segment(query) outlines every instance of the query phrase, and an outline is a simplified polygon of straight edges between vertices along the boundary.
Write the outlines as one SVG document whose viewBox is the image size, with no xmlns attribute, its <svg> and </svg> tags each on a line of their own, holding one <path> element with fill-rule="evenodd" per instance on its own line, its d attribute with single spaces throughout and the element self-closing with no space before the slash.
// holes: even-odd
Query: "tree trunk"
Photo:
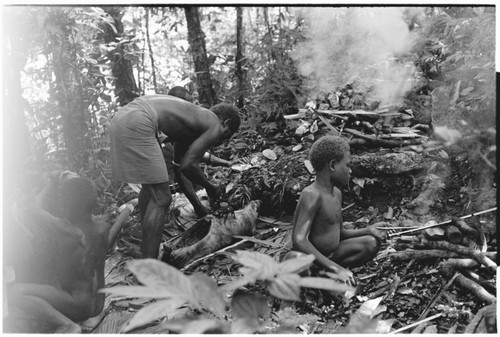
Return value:
<svg viewBox="0 0 500 337">
<path fill-rule="evenodd" d="M 51 51 L 53 60 L 53 68 L 56 80 L 55 86 L 55 96 L 62 119 L 62 128 L 68 161 L 68 165 L 70 169 L 78 172 L 83 168 L 87 168 L 89 164 L 89 154 L 91 147 L 91 143 L 89 135 L 88 123 L 90 123 L 90 114 L 88 110 L 90 99 L 87 93 L 85 81 L 80 71 L 76 66 L 77 54 L 77 45 L 73 44 L 72 27 L 76 24 L 73 20 L 69 18 L 64 9 L 56 9 L 51 17 L 53 22 L 60 30 L 60 35 L 53 35 L 51 38 Z"/>
<path fill-rule="evenodd" d="M 188 39 L 193 57 L 194 64 L 197 81 L 198 92 L 199 96 L 199 101 L 202 105 L 210 107 L 217 103 L 215 92 L 212 83 L 209 70 L 209 63 L 206 50 L 205 40 L 205 36 L 201 28 L 198 7 L 188 6 L 190 7 L 185 7 L 185 13 L 187 22 L 188 34 Z"/>
<path fill-rule="evenodd" d="M 124 31 L 123 26 L 122 19 L 124 12 L 124 8 L 116 6 L 102 6 L 103 10 L 113 18 L 116 32 L 108 25 L 102 25 L 103 35 L 104 41 L 106 44 L 111 43 L 117 43 L 116 49 L 109 51 L 107 56 L 111 63 L 112 74 L 114 78 L 115 94 L 117 97 L 117 101 L 120 106 L 124 106 L 135 98 L 139 96 L 139 91 L 133 72 L 133 65 L 131 61 L 125 58 L 125 52 L 123 44 L 119 42 L 117 38 L 123 36 Z"/>
<path fill-rule="evenodd" d="M 153 52 L 150 39 L 149 24 L 150 12 L 149 8 L 146 7 L 146 38 L 148 46 L 149 53 L 151 64 L 152 73 L 153 81 L 153 85 L 155 93 L 158 93 L 157 84 L 156 74 L 154 58 Z"/>
<path fill-rule="evenodd" d="M 239 109 L 243 108 L 244 104 L 245 80 L 246 74 L 244 68 L 245 61 L 244 54 L 244 44 L 243 39 L 244 39 L 243 16 L 243 7 L 236 7 L 237 18 L 236 39 L 237 48 L 235 61 L 236 63 L 236 77 L 238 80 L 238 90 L 237 105 Z"/>
</svg>

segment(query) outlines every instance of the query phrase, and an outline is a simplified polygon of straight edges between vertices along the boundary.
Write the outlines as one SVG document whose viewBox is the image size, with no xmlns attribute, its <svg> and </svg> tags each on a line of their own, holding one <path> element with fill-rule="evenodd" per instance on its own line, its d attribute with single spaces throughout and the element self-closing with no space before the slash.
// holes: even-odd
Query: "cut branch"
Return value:
<svg viewBox="0 0 500 337">
<path fill-rule="evenodd" d="M 483 253 L 477 251 L 469 248 L 458 245 L 452 244 L 448 242 L 444 241 L 440 241 L 436 242 L 429 241 L 422 245 L 422 248 L 426 248 L 446 250 L 460 254 L 472 258 L 483 265 L 492 270 L 495 271 L 497 267 L 497 265 Z"/>
<path fill-rule="evenodd" d="M 478 284 L 470 279 L 469 279 L 462 274 L 460 273 L 456 276 L 456 281 L 458 285 L 467 290 L 474 295 L 481 301 L 490 304 L 496 302 L 496 297 L 491 294 Z"/>
<path fill-rule="evenodd" d="M 396 252 L 389 255 L 392 259 L 397 260 L 425 259 L 432 258 L 455 258 L 461 255 L 453 252 L 436 249 L 431 250 L 409 250 L 400 252 Z"/>
</svg>

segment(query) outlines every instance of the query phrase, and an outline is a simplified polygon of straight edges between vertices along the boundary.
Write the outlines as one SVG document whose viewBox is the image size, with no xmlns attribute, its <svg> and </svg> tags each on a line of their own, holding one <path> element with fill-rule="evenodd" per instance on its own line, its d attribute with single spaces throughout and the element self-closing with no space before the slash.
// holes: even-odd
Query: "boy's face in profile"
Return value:
<svg viewBox="0 0 500 337">
<path fill-rule="evenodd" d="M 332 161 L 330 164 L 333 169 L 332 179 L 335 186 L 347 186 L 349 182 L 350 178 L 351 168 L 350 170 L 351 156 L 350 151 L 348 151 L 344 154 L 344 158 L 340 161 L 336 163 Z"/>
</svg>

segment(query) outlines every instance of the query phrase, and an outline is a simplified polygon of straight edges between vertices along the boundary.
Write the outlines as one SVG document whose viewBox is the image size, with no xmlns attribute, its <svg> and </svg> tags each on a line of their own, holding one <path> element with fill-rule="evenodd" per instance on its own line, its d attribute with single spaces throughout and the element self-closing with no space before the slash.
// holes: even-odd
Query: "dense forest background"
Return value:
<svg viewBox="0 0 500 337">
<path fill-rule="evenodd" d="M 295 111 L 320 94 L 348 84 L 356 84 L 356 90 L 365 92 L 369 100 L 384 104 L 396 104 L 409 92 L 426 91 L 433 99 L 433 123 L 458 130 L 461 135 L 482 135 L 480 142 L 475 136 L 469 149 L 474 157 L 494 168 L 495 108 L 495 7 L 374 7 L 370 8 L 316 7 L 191 7 L 97 6 L 93 7 L 35 6 L 5 6 L 4 10 L 3 69 L 4 180 L 9 191 L 26 182 L 26 172 L 46 172 L 57 169 L 69 169 L 94 179 L 102 197 L 113 195 L 118 187 L 110 180 L 110 168 L 106 155 L 108 144 L 108 124 L 115 111 L 137 96 L 154 93 L 164 94 L 178 84 L 190 90 L 198 103 L 207 106 L 223 101 L 236 104 L 242 109 L 243 121 L 242 132 L 225 145 L 225 157 L 233 157 L 240 152 L 251 151 L 244 139 L 280 129 L 280 116 Z"/>
</svg>

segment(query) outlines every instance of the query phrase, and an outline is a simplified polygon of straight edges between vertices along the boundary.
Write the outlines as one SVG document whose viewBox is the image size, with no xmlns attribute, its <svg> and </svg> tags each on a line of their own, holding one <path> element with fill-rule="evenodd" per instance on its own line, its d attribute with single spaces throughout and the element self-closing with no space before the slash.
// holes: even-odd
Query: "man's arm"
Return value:
<svg viewBox="0 0 500 337">
<path fill-rule="evenodd" d="M 193 206 L 196 213 L 199 217 L 203 217 L 205 215 L 209 213 L 209 210 L 202 204 L 197 195 L 194 189 L 193 183 L 184 175 L 182 171 L 179 163 L 183 161 L 185 152 L 187 151 L 184 144 L 179 143 L 174 143 L 174 165 L 173 170 L 180 187 L 190 202 Z"/>
<path fill-rule="evenodd" d="M 199 166 L 199 162 L 209 146 L 211 146 L 217 142 L 220 137 L 220 131 L 218 124 L 211 127 L 186 148 L 184 147 L 185 150 L 182 161 L 179 163 L 182 174 L 194 184 L 202 186 L 206 189 L 208 196 L 213 199 L 217 199 L 219 195 L 217 188 L 214 184 L 210 183 L 201 170 Z"/>
</svg>

